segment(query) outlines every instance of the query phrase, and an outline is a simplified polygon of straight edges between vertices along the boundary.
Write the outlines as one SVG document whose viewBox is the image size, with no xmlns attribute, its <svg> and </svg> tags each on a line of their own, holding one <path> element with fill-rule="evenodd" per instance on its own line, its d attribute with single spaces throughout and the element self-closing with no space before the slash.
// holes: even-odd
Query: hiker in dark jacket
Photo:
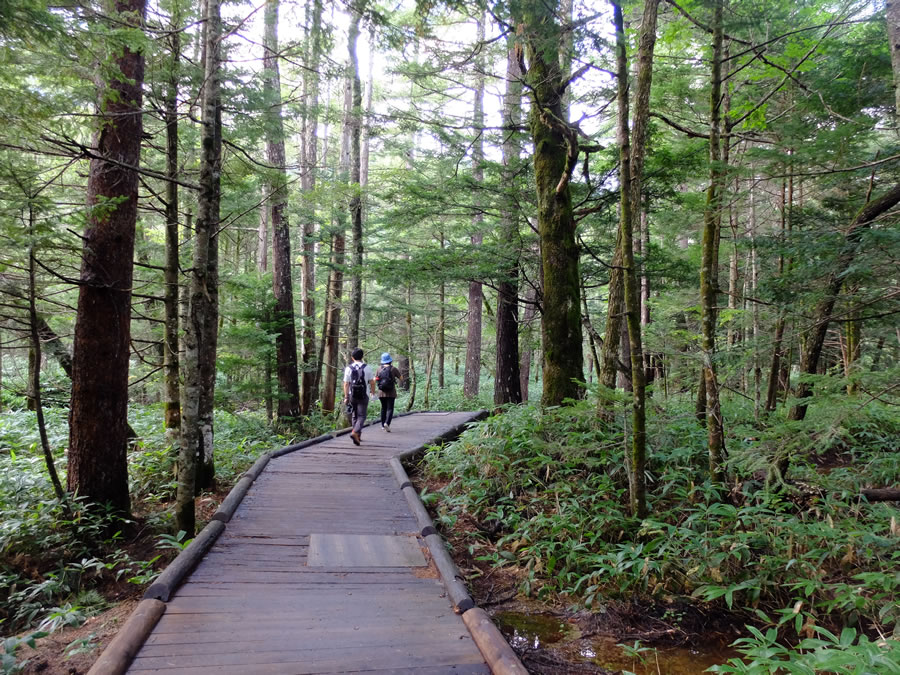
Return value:
<svg viewBox="0 0 900 675">
<path fill-rule="evenodd" d="M 366 419 L 369 399 L 375 397 L 375 384 L 374 377 L 371 367 L 363 361 L 364 351 L 357 347 L 351 352 L 352 362 L 345 368 L 343 380 L 344 403 L 352 410 L 351 419 L 353 427 L 350 436 L 355 445 L 360 445 L 362 428 Z"/>
<path fill-rule="evenodd" d="M 394 412 L 394 406 L 397 395 L 397 383 L 402 377 L 401 372 L 392 365 L 392 359 L 389 353 L 383 353 L 380 360 L 380 365 L 375 377 L 378 390 L 378 394 L 381 405 L 381 427 L 386 432 L 391 432 L 390 426 Z"/>
</svg>

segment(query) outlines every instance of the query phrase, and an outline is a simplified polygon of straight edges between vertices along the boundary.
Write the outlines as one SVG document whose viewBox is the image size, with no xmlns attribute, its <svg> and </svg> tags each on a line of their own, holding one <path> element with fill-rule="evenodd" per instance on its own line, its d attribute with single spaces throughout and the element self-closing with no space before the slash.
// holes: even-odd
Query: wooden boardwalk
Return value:
<svg viewBox="0 0 900 675">
<path fill-rule="evenodd" d="M 425 564 L 416 523 L 389 465 L 390 456 L 416 448 L 473 417 L 472 413 L 423 413 L 395 419 L 391 433 L 367 426 L 359 448 L 346 435 L 271 460 L 247 494 L 221 536 L 174 596 L 127 671 L 133 674 L 237 674 L 388 673 L 428 675 L 442 673 L 491 673 L 461 618 L 454 613 L 433 564 Z"/>
</svg>

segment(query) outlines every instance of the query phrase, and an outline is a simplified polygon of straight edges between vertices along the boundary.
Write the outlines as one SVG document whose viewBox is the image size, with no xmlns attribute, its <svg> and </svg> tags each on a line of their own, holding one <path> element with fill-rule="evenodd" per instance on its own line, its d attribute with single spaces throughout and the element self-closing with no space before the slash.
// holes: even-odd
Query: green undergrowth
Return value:
<svg viewBox="0 0 900 675">
<path fill-rule="evenodd" d="M 601 425 L 594 401 L 543 410 L 533 405 L 517 406 L 470 427 L 457 442 L 428 452 L 423 463 L 427 474 L 447 482 L 444 488 L 426 496 L 443 528 L 466 522 L 469 552 L 477 559 L 498 567 L 514 565 L 525 571 L 521 591 L 538 596 L 556 596 L 600 612 L 608 601 L 625 600 L 667 605 L 686 601 L 742 616 L 750 623 L 777 630 L 751 634 L 745 647 L 765 651 L 762 644 L 820 640 L 819 649 L 832 654 L 845 653 L 851 629 L 850 653 L 881 644 L 873 653 L 882 654 L 900 633 L 900 513 L 894 504 L 868 503 L 858 495 L 861 487 L 896 485 L 900 470 L 896 441 L 900 427 L 896 412 L 878 405 L 816 411 L 806 423 L 789 425 L 773 420 L 768 428 L 753 419 L 752 410 L 737 402 L 724 407 L 732 434 L 728 439 L 730 483 L 715 487 L 707 480 L 706 432 L 693 418 L 689 400 L 670 399 L 650 403 L 648 486 L 650 517 L 639 521 L 629 515 L 621 414 L 618 424 Z M 793 468 L 785 484 L 759 470 L 784 451 L 791 453 Z M 781 657 L 769 648 L 773 663 Z M 800 654 L 812 650 L 809 641 Z"/>
<path fill-rule="evenodd" d="M 38 440 L 34 413 L 23 409 L 4 411 L 0 418 L 0 635 L 13 636 L 29 631 L 39 636 L 65 626 L 77 625 L 112 602 L 150 583 L 159 573 L 162 563 L 186 545 L 183 534 L 174 535 L 171 505 L 175 488 L 174 469 L 175 449 L 166 443 L 161 405 L 131 406 L 129 420 L 138 437 L 128 452 L 129 476 L 134 520 L 121 523 L 99 509 L 85 509 L 83 501 L 73 500 L 68 509 L 55 497 Z M 218 489 L 227 489 L 262 453 L 285 445 L 293 439 L 275 433 L 261 414 L 254 412 L 231 413 L 218 409 L 215 414 L 216 444 L 215 466 Z M 66 409 L 49 407 L 46 411 L 49 438 L 61 480 L 65 485 L 67 432 Z M 9 638 L 0 654 L 4 669 L 17 667 L 12 653 L 24 638 Z"/>
</svg>

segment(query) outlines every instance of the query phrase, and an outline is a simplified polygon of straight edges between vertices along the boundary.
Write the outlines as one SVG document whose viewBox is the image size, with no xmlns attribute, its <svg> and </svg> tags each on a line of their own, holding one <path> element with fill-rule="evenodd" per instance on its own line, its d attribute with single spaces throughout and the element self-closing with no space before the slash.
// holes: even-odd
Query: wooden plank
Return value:
<svg viewBox="0 0 900 675">
<path fill-rule="evenodd" d="M 266 652 L 277 651 L 287 645 L 298 644 L 305 640 L 315 644 L 315 651 L 341 648 L 345 646 L 364 647 L 402 646 L 407 643 L 415 643 L 421 647 L 428 645 L 433 649 L 440 648 L 442 643 L 447 641 L 472 640 L 466 627 L 406 625 L 400 630 L 382 623 L 376 626 L 344 625 L 331 627 L 325 632 L 317 626 L 310 626 L 304 629 L 282 628 L 265 632 L 257 630 L 242 630 L 237 625 L 228 630 L 204 632 L 201 645 L 187 638 L 183 632 L 157 635 L 145 642 L 142 657 L 174 657 L 193 654 L 231 652 Z"/>
<path fill-rule="evenodd" d="M 312 673 L 329 672 L 351 672 L 367 669 L 383 669 L 405 667 L 417 663 L 436 665 L 475 663 L 484 662 L 471 640 L 456 640 L 448 642 L 438 655 L 431 644 L 419 645 L 412 643 L 401 646 L 370 646 L 356 647 L 347 645 L 329 649 L 305 648 L 286 648 L 265 653 L 221 652 L 188 655 L 144 657 L 141 653 L 135 659 L 133 667 L 138 670 L 202 667 L 219 673 L 222 666 L 244 666 L 246 673 L 258 673 L 257 666 L 277 664 L 291 668 L 290 672 Z M 306 670 L 294 670 L 299 667 Z"/>
<path fill-rule="evenodd" d="M 402 668 L 390 667 L 386 669 L 376 669 L 364 667 L 353 672 L 360 673 L 369 673 L 376 675 L 490 675 L 491 671 L 486 664 L 476 664 L 449 664 L 438 666 L 429 666 Z M 253 665 L 253 675 L 307 675 L 313 672 L 302 664 L 295 665 L 289 664 L 274 664 L 270 665 Z M 247 675 L 248 671 L 246 666 L 218 666 L 215 671 L 216 675 Z M 183 675 L 209 675 L 209 669 L 202 667 L 196 668 L 178 669 L 177 672 Z M 170 670 L 155 669 L 149 670 L 137 670 L 133 669 L 128 672 L 137 675 L 146 675 L 174 672 Z"/>
<path fill-rule="evenodd" d="M 312 533 L 310 537 L 310 544 L 307 565 L 318 567 L 420 567 L 427 565 L 423 551 L 414 537 L 409 537 L 361 534 L 357 535 Z"/>
</svg>

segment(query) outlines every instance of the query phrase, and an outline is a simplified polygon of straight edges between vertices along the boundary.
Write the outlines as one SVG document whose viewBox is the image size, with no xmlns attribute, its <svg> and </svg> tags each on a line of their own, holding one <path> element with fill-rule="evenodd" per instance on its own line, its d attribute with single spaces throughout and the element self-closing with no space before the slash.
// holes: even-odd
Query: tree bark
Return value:
<svg viewBox="0 0 900 675">
<path fill-rule="evenodd" d="M 479 55 L 474 95 L 473 126 L 476 136 L 473 143 L 472 158 L 472 175 L 475 192 L 475 215 L 473 216 L 471 242 L 473 249 L 481 246 L 483 221 L 480 190 L 484 179 L 484 148 L 483 143 L 485 78 L 484 73 L 483 58 Z M 482 336 L 482 310 L 483 294 L 481 280 L 473 280 L 469 282 L 468 299 L 468 319 L 465 368 L 463 394 L 465 398 L 475 398 L 479 392 L 481 368 Z M 485 41 L 484 13 L 477 22 L 477 41 L 479 45 Z"/>
<path fill-rule="evenodd" d="M 522 330 L 519 337 L 520 345 L 520 386 L 523 402 L 529 399 L 528 395 L 533 354 L 532 342 L 533 338 L 532 324 L 536 315 L 536 305 L 537 291 L 533 286 L 528 288 L 525 298 L 525 307 L 521 322 Z"/>
<path fill-rule="evenodd" d="M 520 141 L 515 131 L 521 123 L 522 74 L 516 54 L 514 38 L 509 38 L 507 47 L 506 87 L 503 104 L 503 123 L 508 128 L 502 144 L 502 182 L 507 191 L 501 213 L 500 238 L 508 247 L 508 261 L 497 284 L 496 333 L 496 372 L 494 398 L 494 404 L 521 403 L 522 396 L 518 342 L 518 334 L 519 218 L 517 203 L 513 192 L 520 162 Z"/>
<path fill-rule="evenodd" d="M 68 490 L 94 503 L 109 505 L 123 516 L 130 511 L 126 454 L 131 295 L 139 178 L 134 167 L 139 166 L 142 134 L 142 88 L 145 55 L 125 47 L 115 55 L 108 80 L 100 88 L 98 99 L 99 128 L 94 139 L 97 158 L 92 160 L 87 190 L 88 224 L 85 234 L 74 344 L 68 466 Z M 140 26 L 144 19 L 145 0 L 119 0 L 106 6 L 121 25 Z"/>
<path fill-rule="evenodd" d="M 303 316 L 302 325 L 302 354 L 301 413 L 305 415 L 311 411 L 317 389 L 316 380 L 320 370 L 315 363 L 317 352 L 315 342 L 315 227 L 314 208 L 309 206 L 303 222 L 301 303 Z M 318 90 L 319 84 L 318 70 L 321 53 L 321 25 L 322 5 L 321 0 L 313 0 L 310 33 L 310 50 L 304 76 L 305 102 L 305 135 L 301 141 L 304 147 L 301 180 L 301 186 L 305 195 L 312 195 L 316 185 L 317 153 Z"/>
<path fill-rule="evenodd" d="M 895 114 L 900 121 L 900 0 L 886 0 L 885 4 L 887 28 L 890 50 L 893 75 L 893 84 L 895 96 Z"/>
<path fill-rule="evenodd" d="M 280 86 L 278 31 L 279 0 L 267 0 L 265 8 L 264 57 L 264 90 L 267 107 L 266 122 L 266 147 L 268 163 L 274 168 L 270 170 L 268 185 L 268 207 L 273 237 L 273 289 L 275 300 L 274 314 L 276 333 L 276 369 L 278 384 L 278 420 L 296 420 L 301 413 L 294 305 L 290 232 L 287 214 L 288 198 L 284 132 L 281 110 L 282 102 Z"/>
<path fill-rule="evenodd" d="M 180 15 L 177 11 L 172 18 L 170 42 L 171 56 L 169 80 L 165 103 L 166 140 L 167 144 L 166 169 L 168 180 L 166 187 L 166 208 L 164 294 L 165 327 L 164 332 L 165 408 L 164 424 L 169 438 L 174 442 L 180 435 L 181 416 L 180 399 L 179 340 L 179 187 L 177 181 L 179 176 L 178 161 L 178 117 L 177 113 L 181 35 L 178 24 Z"/>
<path fill-rule="evenodd" d="M 326 328 L 323 337 L 325 348 L 323 361 L 324 373 L 321 395 L 322 409 L 327 412 L 334 412 L 337 381 L 339 369 L 339 341 L 341 317 L 341 302 L 343 289 L 346 242 L 345 238 L 346 216 L 343 208 L 335 208 L 335 228 L 332 237 L 332 271 L 330 277 L 330 286 L 326 303 Z M 341 180 L 345 185 L 349 179 L 350 159 L 350 143 L 352 108 L 352 88 L 351 73 L 347 69 L 345 80 L 343 114 L 339 167 L 338 172 Z"/>
<path fill-rule="evenodd" d="M 710 178 L 704 220 L 700 282 L 700 292 L 703 374 L 706 392 L 706 412 L 710 477 L 715 482 L 721 482 L 724 478 L 723 462 L 724 432 L 720 406 L 716 359 L 716 311 L 718 251 L 718 230 L 720 221 L 723 174 L 721 166 L 721 113 L 722 93 L 723 17 L 723 0 L 715 0 L 714 4 L 710 114 L 709 148 Z"/>
<path fill-rule="evenodd" d="M 640 290 L 638 285 L 633 245 L 634 238 L 635 210 L 631 149 L 629 134 L 628 73 L 626 43 L 621 5 L 613 2 L 617 61 L 617 101 L 618 111 L 617 132 L 620 160 L 620 239 L 622 246 L 624 301 L 630 350 L 632 397 L 632 439 L 629 466 L 630 502 L 632 514 L 640 519 L 647 515 L 645 474 L 646 464 L 646 429 L 644 360 L 643 356 L 640 313 Z M 653 3 L 647 2 L 645 7 Z"/>
<path fill-rule="evenodd" d="M 577 399 L 583 395 L 583 343 L 581 326 L 579 252 L 575 237 L 575 223 L 568 180 L 578 156 L 577 134 L 563 119 L 561 96 L 565 88 L 556 49 L 561 34 L 552 5 L 538 2 L 529 5 L 524 17 L 526 48 L 529 66 L 526 78 L 532 99 L 530 125 L 534 149 L 533 157 L 538 205 L 538 223 L 543 273 L 542 331 L 544 364 L 542 403 L 547 406 L 560 404 L 566 399 Z"/>
<path fill-rule="evenodd" d="M 362 116 L 362 96 L 357 47 L 363 0 L 357 0 L 352 4 L 348 40 L 348 74 L 351 84 L 351 108 L 349 117 L 350 129 L 350 152 L 349 187 L 350 195 L 349 208 L 352 237 L 352 256 L 350 300 L 348 323 L 348 342 L 351 349 L 360 345 L 360 323 L 362 308 L 362 276 L 364 251 L 363 242 L 361 183 L 361 138 Z"/>
<path fill-rule="evenodd" d="M 439 389 L 443 389 L 445 385 L 446 338 L 446 283 L 443 279 L 440 284 L 439 295 L 440 308 L 439 309 L 439 315 L 440 329 L 438 341 L 438 385 Z M 443 251 L 445 247 L 444 232 L 440 231 L 440 246 Z"/>
<path fill-rule="evenodd" d="M 38 316 L 36 304 L 36 264 L 34 250 L 34 235 L 35 213 L 33 205 L 29 203 L 28 211 L 29 217 L 29 233 L 31 240 L 28 245 L 29 308 L 31 348 L 34 356 L 35 367 L 31 373 L 30 389 L 32 393 L 40 442 L 48 472 L 56 498 L 62 502 L 65 498 L 65 494 L 56 470 L 55 464 L 47 433 L 42 403 L 40 377 L 41 349 L 41 342 L 38 326 Z"/>
<path fill-rule="evenodd" d="M 211 404 L 213 392 L 208 389 L 216 373 L 209 373 L 210 353 L 214 365 L 217 330 L 217 230 L 219 223 L 219 184 L 221 164 L 220 55 L 219 48 L 221 28 L 219 0 L 206 0 L 204 84 L 201 136 L 202 153 L 198 213 L 195 226 L 188 314 L 184 336 L 184 385 L 182 391 L 182 434 L 177 473 L 176 506 L 176 529 L 185 531 L 190 538 L 195 532 L 195 492 L 202 483 L 201 474 L 209 475 L 212 464 L 212 426 Z"/>
<path fill-rule="evenodd" d="M 202 326 L 203 336 L 200 343 L 199 360 L 201 381 L 198 422 L 199 428 L 199 445 L 195 489 L 195 497 L 201 490 L 214 488 L 214 396 L 216 380 L 216 363 L 219 322 L 219 262 L 218 249 L 220 221 L 222 132 L 221 89 L 221 52 L 222 30 L 220 14 L 221 0 L 207 0 L 210 7 L 208 17 L 208 36 L 206 64 L 214 75 L 208 75 L 206 95 L 209 99 L 204 101 L 204 125 L 211 125 L 211 154 L 204 159 L 204 165 L 208 165 L 208 174 L 204 174 L 205 167 L 201 166 L 201 192 L 198 202 L 198 229 L 200 219 L 207 218 L 208 244 L 207 269 L 203 294 L 204 309 L 201 314 L 204 322 Z M 207 145 L 201 134 L 201 144 L 206 152 Z"/>
</svg>

